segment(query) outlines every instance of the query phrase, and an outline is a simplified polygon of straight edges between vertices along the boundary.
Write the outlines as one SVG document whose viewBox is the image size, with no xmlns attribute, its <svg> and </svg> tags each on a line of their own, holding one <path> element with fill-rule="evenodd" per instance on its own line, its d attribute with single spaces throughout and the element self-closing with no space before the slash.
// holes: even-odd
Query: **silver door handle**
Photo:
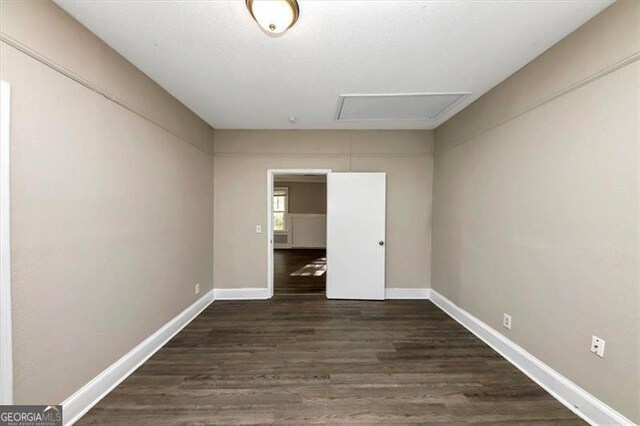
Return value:
<svg viewBox="0 0 640 426">
<path fill-rule="evenodd" d="M 378 244 L 381 246 L 384 246 L 385 242 L 384 244 L 384 241 L 380 240 Z"/>
</svg>

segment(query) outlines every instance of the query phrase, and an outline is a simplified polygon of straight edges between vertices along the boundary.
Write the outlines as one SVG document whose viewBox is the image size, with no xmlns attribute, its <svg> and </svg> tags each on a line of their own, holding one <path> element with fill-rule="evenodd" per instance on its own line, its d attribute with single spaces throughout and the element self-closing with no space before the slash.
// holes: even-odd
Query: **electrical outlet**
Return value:
<svg viewBox="0 0 640 426">
<path fill-rule="evenodd" d="M 200 284 L 198 283 L 196 284 L 195 285 L 195 293 L 196 295 L 200 293 Z"/>
<path fill-rule="evenodd" d="M 592 336 L 591 348 L 591 352 L 603 358 L 604 358 L 605 345 L 606 341 L 596 336 Z"/>
<path fill-rule="evenodd" d="M 262 232 L 262 228 L 261 225 L 256 225 L 256 233 L 258 233 L 258 234 Z"/>
<path fill-rule="evenodd" d="M 511 316 L 505 313 L 503 317 L 503 326 L 508 329 L 511 330 L 512 326 L 512 320 Z"/>
</svg>

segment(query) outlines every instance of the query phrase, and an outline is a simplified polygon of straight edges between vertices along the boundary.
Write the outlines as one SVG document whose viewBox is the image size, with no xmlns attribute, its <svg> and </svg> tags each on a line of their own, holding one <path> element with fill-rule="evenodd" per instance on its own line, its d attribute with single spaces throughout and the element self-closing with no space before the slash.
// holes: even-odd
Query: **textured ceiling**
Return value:
<svg viewBox="0 0 640 426">
<path fill-rule="evenodd" d="M 252 19 L 242 1 L 96 1 L 56 0 L 58 4 L 149 76 L 216 128 L 270 129 L 307 128 L 323 129 L 340 128 L 362 129 L 395 128 L 427 129 L 436 127 L 574 30 L 609 5 L 612 1 L 448 1 L 436 2 L 414 1 L 300 1 L 300 19 L 294 27 L 279 37 L 266 35 Z M 472 92 L 460 102 L 435 119 L 364 121 L 336 121 L 340 94 L 422 93 L 426 92 Z M 289 116 L 297 117 L 297 123 L 289 123 Z"/>
</svg>

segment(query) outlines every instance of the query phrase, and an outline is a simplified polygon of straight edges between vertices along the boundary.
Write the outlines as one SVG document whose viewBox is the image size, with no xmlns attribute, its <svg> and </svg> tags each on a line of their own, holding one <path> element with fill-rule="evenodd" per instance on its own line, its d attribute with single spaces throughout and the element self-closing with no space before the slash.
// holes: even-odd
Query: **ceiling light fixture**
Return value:
<svg viewBox="0 0 640 426">
<path fill-rule="evenodd" d="M 283 32 L 295 24 L 299 16 L 299 7 L 296 0 L 245 0 L 248 9 L 254 19 L 259 25 L 263 29 L 269 33 L 274 34 L 278 34 Z"/>
</svg>

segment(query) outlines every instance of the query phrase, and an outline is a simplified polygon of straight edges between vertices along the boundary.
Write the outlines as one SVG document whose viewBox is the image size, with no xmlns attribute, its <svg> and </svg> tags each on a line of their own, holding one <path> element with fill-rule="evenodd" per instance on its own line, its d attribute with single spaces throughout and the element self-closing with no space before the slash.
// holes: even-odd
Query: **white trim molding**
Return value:
<svg viewBox="0 0 640 426">
<path fill-rule="evenodd" d="M 308 176 L 302 175 L 295 175 L 295 177 L 290 177 L 285 175 L 280 177 L 280 178 L 275 180 L 275 185 L 285 185 L 289 183 L 299 183 L 320 184 L 326 184 L 326 178 L 319 175 Z"/>
<path fill-rule="evenodd" d="M 63 423 L 68 426 L 73 424 L 77 421 L 89 410 L 132 373 L 194 319 L 214 301 L 214 291 L 211 290 L 183 311 L 113 364 L 77 391 L 63 402 Z"/>
<path fill-rule="evenodd" d="M 0 405 L 9 405 L 13 403 L 13 372 L 11 294 L 11 283 L 10 204 L 10 85 L 6 82 L 1 80 L 0 85 L 0 224 Z"/>
<path fill-rule="evenodd" d="M 430 289 L 430 299 L 433 303 L 496 351 L 573 412 L 592 425 L 633 425 L 634 423 L 541 361 L 509 339 L 491 327 L 453 303 L 435 290 Z"/>
<path fill-rule="evenodd" d="M 262 300 L 271 298 L 272 295 L 268 288 L 264 287 L 256 288 L 214 288 L 214 294 L 215 300 Z"/>
<path fill-rule="evenodd" d="M 396 299 L 403 299 L 408 300 L 419 299 L 424 300 L 429 299 L 430 295 L 430 288 L 385 288 L 385 300 Z"/>
</svg>

